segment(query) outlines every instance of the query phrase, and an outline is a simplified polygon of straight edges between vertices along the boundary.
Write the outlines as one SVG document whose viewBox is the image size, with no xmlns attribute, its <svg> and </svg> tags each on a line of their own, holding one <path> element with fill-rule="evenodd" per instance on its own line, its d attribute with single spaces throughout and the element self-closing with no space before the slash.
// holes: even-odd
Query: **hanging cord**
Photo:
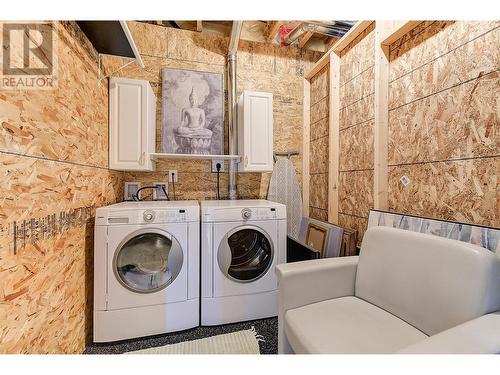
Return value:
<svg viewBox="0 0 500 375">
<path fill-rule="evenodd" d="M 157 185 L 157 187 L 160 186 L 162 190 L 165 195 L 167 201 L 169 201 L 170 200 L 167 192 L 165 188 L 165 185 Z M 175 193 L 174 196 L 175 198 Z"/>
<path fill-rule="evenodd" d="M 176 200 L 175 185 L 175 173 L 171 173 L 172 180 L 173 192 L 173 199 Z"/>
<path fill-rule="evenodd" d="M 132 197 L 134 201 L 142 201 L 141 197 L 140 196 L 140 192 L 145 189 L 157 189 L 159 186 L 162 189 L 165 195 L 167 200 L 170 200 L 166 190 L 163 185 L 157 185 L 153 186 L 145 186 L 138 189 L 136 193 L 132 195 Z"/>
<path fill-rule="evenodd" d="M 132 195 L 133 200 L 136 201 L 140 201 L 142 200 L 140 196 L 140 192 L 143 190 L 148 189 L 156 189 L 156 186 L 146 186 L 139 188 L 136 192 L 136 193 Z"/>
<path fill-rule="evenodd" d="M 220 163 L 218 163 L 216 164 L 217 174 L 217 199 L 220 200 L 220 173 L 221 167 L 222 167 Z"/>
</svg>

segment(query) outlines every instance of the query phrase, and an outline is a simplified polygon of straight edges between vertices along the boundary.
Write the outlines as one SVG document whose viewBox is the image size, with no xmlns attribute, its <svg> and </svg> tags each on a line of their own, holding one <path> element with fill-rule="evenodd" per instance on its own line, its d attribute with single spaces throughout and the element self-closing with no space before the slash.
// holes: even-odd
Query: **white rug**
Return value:
<svg viewBox="0 0 500 375">
<path fill-rule="evenodd" d="M 257 333 L 253 326 L 252 329 L 239 331 L 205 338 L 168 345 L 129 352 L 125 354 L 260 354 L 258 341 L 263 341 L 263 337 Z"/>
</svg>

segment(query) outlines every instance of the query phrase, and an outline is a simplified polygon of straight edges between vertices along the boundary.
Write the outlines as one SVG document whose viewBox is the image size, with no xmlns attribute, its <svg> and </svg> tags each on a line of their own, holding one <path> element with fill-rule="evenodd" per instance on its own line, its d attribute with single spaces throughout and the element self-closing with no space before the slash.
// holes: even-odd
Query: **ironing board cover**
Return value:
<svg viewBox="0 0 500 375">
<path fill-rule="evenodd" d="M 267 199 L 276 202 L 286 205 L 287 209 L 287 229 L 288 235 L 297 238 L 299 233 L 301 218 L 302 220 L 302 201 L 301 192 L 293 163 L 288 158 L 278 159 L 275 165 L 271 176 Z"/>
</svg>

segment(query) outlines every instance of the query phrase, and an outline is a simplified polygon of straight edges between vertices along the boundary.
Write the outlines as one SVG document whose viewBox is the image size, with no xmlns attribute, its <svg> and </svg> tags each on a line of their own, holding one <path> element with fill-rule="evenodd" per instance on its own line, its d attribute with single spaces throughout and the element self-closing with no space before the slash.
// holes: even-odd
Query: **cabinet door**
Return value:
<svg viewBox="0 0 500 375">
<path fill-rule="evenodd" d="M 273 98 L 271 93 L 266 93 L 246 91 L 243 96 L 243 148 L 242 152 L 243 160 L 240 162 L 244 165 L 242 171 L 251 172 L 255 172 L 272 171 L 273 167 Z"/>
<path fill-rule="evenodd" d="M 118 78 L 112 77 L 110 81 L 109 102 L 109 166 L 111 169 L 124 170 L 151 170 L 151 163 L 149 159 L 149 152 L 148 147 L 149 143 L 150 131 L 148 124 L 149 108 L 151 107 L 148 102 L 149 98 L 148 85 L 147 81 Z"/>
</svg>

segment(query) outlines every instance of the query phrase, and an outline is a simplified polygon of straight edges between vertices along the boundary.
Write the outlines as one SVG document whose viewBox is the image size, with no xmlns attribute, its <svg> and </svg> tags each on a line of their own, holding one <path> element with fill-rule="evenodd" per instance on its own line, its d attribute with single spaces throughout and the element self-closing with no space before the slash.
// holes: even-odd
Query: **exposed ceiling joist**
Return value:
<svg viewBox="0 0 500 375">
<path fill-rule="evenodd" d="M 295 36 L 291 42 L 284 44 L 292 44 L 298 48 L 307 49 L 314 51 L 323 52 L 335 44 L 337 37 L 336 33 L 341 33 L 351 26 L 352 21 L 298 21 L 288 20 L 266 21 L 259 20 L 255 21 L 245 21 L 242 23 L 241 34 L 239 39 L 254 42 L 274 44 L 282 27 L 289 32 L 284 38 Z M 231 36 L 233 21 L 218 21 L 214 20 L 210 21 L 191 20 L 161 21 L 139 21 L 167 27 L 172 27 L 202 33 L 215 33 L 221 36 Z"/>
<path fill-rule="evenodd" d="M 267 37 L 267 42 L 271 43 L 275 38 L 280 26 L 281 26 L 282 22 L 283 21 L 271 21 L 270 26 L 269 24 L 269 29 Z"/>
<path fill-rule="evenodd" d="M 327 37 L 324 41 L 325 47 L 325 51 L 329 50 L 340 38 L 334 37 Z"/>
<path fill-rule="evenodd" d="M 305 45 L 314 34 L 314 33 L 310 31 L 305 33 L 300 37 L 298 44 L 299 48 L 303 48 Z"/>
</svg>

